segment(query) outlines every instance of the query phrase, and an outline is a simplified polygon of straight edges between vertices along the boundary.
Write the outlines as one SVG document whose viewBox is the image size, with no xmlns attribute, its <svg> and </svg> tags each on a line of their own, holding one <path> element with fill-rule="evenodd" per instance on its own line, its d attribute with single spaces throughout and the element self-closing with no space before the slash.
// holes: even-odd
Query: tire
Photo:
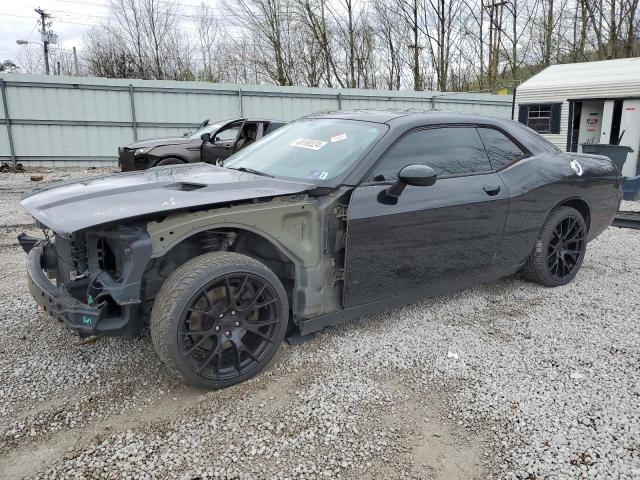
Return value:
<svg viewBox="0 0 640 480">
<path fill-rule="evenodd" d="M 174 157 L 169 157 L 159 161 L 154 167 L 164 166 L 171 165 L 178 165 L 186 163 L 181 160 L 181 159 Z"/>
<path fill-rule="evenodd" d="M 288 324 L 289 309 L 286 293 L 278 277 L 262 263 L 245 255 L 229 252 L 212 252 L 193 258 L 175 270 L 166 280 L 156 296 L 151 313 L 150 326 L 151 339 L 158 355 L 168 368 L 189 384 L 197 387 L 215 389 L 225 388 L 253 377 L 265 368 L 272 360 L 284 338 Z"/>
<path fill-rule="evenodd" d="M 586 252 L 587 234 L 587 229 L 585 221 L 580 213 L 573 208 L 564 206 L 553 210 L 545 221 L 537 239 L 533 250 L 521 271 L 524 279 L 550 287 L 557 287 L 571 282 L 581 267 Z"/>
</svg>

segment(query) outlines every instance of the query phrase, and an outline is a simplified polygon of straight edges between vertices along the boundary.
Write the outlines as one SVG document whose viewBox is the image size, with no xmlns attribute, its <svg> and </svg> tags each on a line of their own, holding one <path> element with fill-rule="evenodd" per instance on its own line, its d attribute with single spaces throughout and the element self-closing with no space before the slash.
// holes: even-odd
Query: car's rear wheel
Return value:
<svg viewBox="0 0 640 480">
<path fill-rule="evenodd" d="M 184 163 L 181 159 L 173 157 L 169 157 L 159 161 L 155 166 L 159 166 L 176 165 L 182 164 Z"/>
<path fill-rule="evenodd" d="M 573 208 L 564 206 L 553 210 L 544 223 L 533 250 L 522 270 L 523 277 L 528 280 L 552 287 L 564 285 L 570 282 L 576 275 L 582 264 L 586 250 L 587 236 L 587 229 L 586 224 L 581 214 Z"/>
<path fill-rule="evenodd" d="M 282 343 L 288 325 L 288 302 L 283 286 L 275 274 L 262 263 L 244 255 L 228 252 L 215 252 L 199 256 L 187 262 L 174 271 L 164 283 L 157 295 L 153 306 L 150 323 L 152 341 L 159 356 L 166 365 L 191 385 L 207 388 L 224 388 L 251 378 L 267 366 Z"/>
</svg>

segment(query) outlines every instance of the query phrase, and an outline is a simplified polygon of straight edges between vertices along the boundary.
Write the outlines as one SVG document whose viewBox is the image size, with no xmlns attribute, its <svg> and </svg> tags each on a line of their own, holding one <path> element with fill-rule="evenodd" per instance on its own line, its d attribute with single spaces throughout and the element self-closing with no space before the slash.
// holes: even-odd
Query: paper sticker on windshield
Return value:
<svg viewBox="0 0 640 480">
<path fill-rule="evenodd" d="M 322 171 L 318 169 L 314 169 L 309 172 L 308 177 L 312 179 L 317 179 L 321 175 Z"/>
<path fill-rule="evenodd" d="M 346 133 L 342 133 L 331 137 L 330 139 L 331 143 L 333 143 L 345 140 L 347 139 L 347 135 Z"/>
<path fill-rule="evenodd" d="M 299 138 L 290 144 L 290 146 L 298 147 L 303 148 L 314 150 L 319 150 L 327 144 L 327 142 L 315 139 L 311 139 Z"/>
<path fill-rule="evenodd" d="M 329 172 L 318 170 L 320 169 L 314 169 L 309 172 L 309 178 L 314 179 L 319 179 L 323 180 L 327 178 L 329 173 Z"/>
</svg>

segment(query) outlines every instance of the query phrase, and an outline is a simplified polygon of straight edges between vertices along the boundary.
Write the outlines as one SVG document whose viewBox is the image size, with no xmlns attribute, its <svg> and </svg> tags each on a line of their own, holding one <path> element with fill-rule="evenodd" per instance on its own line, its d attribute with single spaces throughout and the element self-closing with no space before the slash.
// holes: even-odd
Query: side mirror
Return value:
<svg viewBox="0 0 640 480">
<path fill-rule="evenodd" d="M 403 167 L 398 174 L 398 180 L 386 190 L 386 195 L 397 198 L 403 191 L 407 185 L 418 186 L 431 186 L 436 182 L 437 174 L 431 166 L 415 164 Z"/>
<path fill-rule="evenodd" d="M 211 134 L 208 132 L 204 133 L 203 133 L 200 137 L 203 142 L 204 143 L 209 142 L 211 138 Z"/>
</svg>

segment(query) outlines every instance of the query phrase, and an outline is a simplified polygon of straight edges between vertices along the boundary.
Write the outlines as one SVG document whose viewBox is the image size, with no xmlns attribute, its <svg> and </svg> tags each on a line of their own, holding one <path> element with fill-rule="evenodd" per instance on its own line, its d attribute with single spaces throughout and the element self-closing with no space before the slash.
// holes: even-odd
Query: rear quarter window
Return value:
<svg viewBox="0 0 640 480">
<path fill-rule="evenodd" d="M 528 127 L 522 124 L 514 122 L 509 122 L 509 128 L 505 127 L 505 129 L 522 143 L 534 155 L 542 153 L 559 153 L 561 150 L 548 140 Z"/>
<path fill-rule="evenodd" d="M 488 155 L 491 165 L 494 170 L 500 170 L 517 161 L 529 155 L 508 137 L 503 133 L 495 129 L 482 127 L 484 128 L 477 128 Z"/>
</svg>

